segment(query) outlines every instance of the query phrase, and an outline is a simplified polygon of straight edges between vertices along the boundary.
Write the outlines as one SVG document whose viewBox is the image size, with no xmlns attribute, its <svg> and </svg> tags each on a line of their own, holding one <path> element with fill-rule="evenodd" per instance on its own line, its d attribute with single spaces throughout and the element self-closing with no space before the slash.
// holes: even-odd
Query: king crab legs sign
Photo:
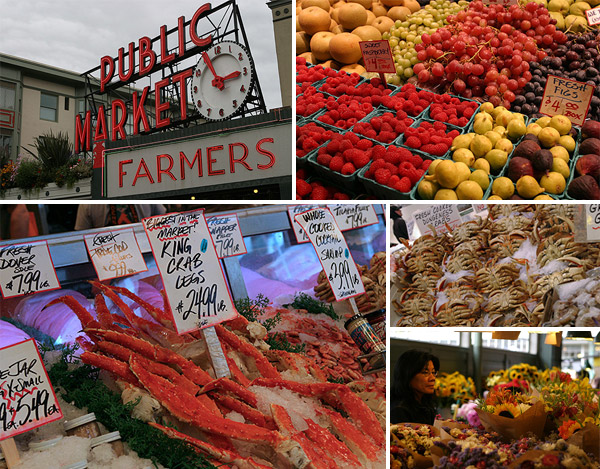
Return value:
<svg viewBox="0 0 600 469">
<path fill-rule="evenodd" d="M 144 219 L 143 224 L 151 246 L 165 289 L 177 332 L 181 334 L 208 327 L 236 317 L 237 313 L 234 307 L 204 215 L 204 209 L 194 211 L 157 216 Z"/>
<path fill-rule="evenodd" d="M 361 276 L 351 255 L 347 244 L 342 233 L 337 224 L 331 211 L 326 207 L 306 211 L 295 216 L 296 220 L 308 236 L 316 251 L 337 301 L 341 301 L 365 293 L 364 287 Z"/>
<path fill-rule="evenodd" d="M 53 389 L 36 346 L 33 338 L 25 341 L 0 349 L 0 441 L 6 439 L 62 418 L 62 414 Z"/>
</svg>

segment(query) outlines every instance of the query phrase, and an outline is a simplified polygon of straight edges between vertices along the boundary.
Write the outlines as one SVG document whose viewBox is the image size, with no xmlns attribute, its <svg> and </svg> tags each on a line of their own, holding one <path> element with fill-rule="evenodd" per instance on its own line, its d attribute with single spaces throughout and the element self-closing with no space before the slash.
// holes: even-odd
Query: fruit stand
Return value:
<svg viewBox="0 0 600 469">
<path fill-rule="evenodd" d="M 102 434 L 119 432 L 126 451 L 116 455 L 107 443 L 99 449 L 84 436 L 65 434 L 63 419 L 15 437 L 22 462 L 18 469 L 44 467 L 51 454 L 59 468 L 87 459 L 90 467 L 211 467 L 300 467 L 324 459 L 332 466 L 385 468 L 385 370 L 365 355 L 344 323 L 358 316 L 371 326 L 385 344 L 385 225 L 382 205 L 373 206 L 371 224 L 344 228 L 344 237 L 364 284 L 364 293 L 353 298 L 360 315 L 346 301 L 336 303 L 312 243 L 298 241 L 289 210 L 296 206 L 277 205 L 253 207 L 207 215 L 208 225 L 222 228 L 210 234 L 217 249 L 221 244 L 214 237 L 231 232 L 232 220 L 243 238 L 238 250 L 220 251 L 220 264 L 238 316 L 204 329 L 178 334 L 175 324 L 178 309 L 170 307 L 167 290 L 169 280 L 190 263 L 190 249 L 183 248 L 168 257 L 174 272 L 160 271 L 161 262 L 144 227 L 148 220 L 117 229 L 131 231 L 148 270 L 101 282 L 87 241 L 114 237 L 116 232 L 103 228 L 0 243 L 4 253 L 36 241 L 48 246 L 59 288 L 7 298 L 4 282 L 0 304 L 0 350 L 30 337 L 35 338 L 67 421 L 93 411 Z M 205 258 L 193 271 L 202 274 L 207 262 Z M 195 211 L 163 215 L 165 220 Z M 330 454 L 318 449 L 327 440 Z M 44 445 L 45 452 L 31 451 L 38 444 Z M 218 375 L 223 365 L 229 373 Z M 210 275 L 220 274 L 218 265 Z"/>
<path fill-rule="evenodd" d="M 599 27 L 588 25 L 585 12 L 597 6 L 594 1 L 571 3 L 559 0 L 514 3 L 506 6 L 493 3 L 434 0 L 422 6 L 411 0 L 353 0 L 341 1 L 301 0 L 297 1 L 296 68 L 297 143 L 296 150 L 297 199 L 329 199 L 370 198 L 424 200 L 545 199 L 599 199 L 597 156 L 600 152 L 600 68 Z M 389 46 L 396 72 L 380 74 L 367 70 L 359 46 L 369 41 L 385 41 Z M 525 140 L 531 140 L 540 148 L 524 151 L 530 143 L 518 148 Z"/>
</svg>

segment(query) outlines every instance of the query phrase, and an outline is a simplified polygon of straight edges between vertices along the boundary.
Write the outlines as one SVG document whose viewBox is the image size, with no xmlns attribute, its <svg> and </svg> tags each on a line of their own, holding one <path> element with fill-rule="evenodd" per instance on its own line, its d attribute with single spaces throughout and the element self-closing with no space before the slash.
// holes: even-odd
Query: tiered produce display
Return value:
<svg viewBox="0 0 600 469">
<path fill-rule="evenodd" d="M 525 364 L 519 364 L 508 369 L 490 373 L 487 381 L 489 389 L 487 395 L 462 406 L 458 411 L 457 420 L 436 420 L 433 426 L 410 423 L 395 423 L 390 428 L 391 458 L 390 467 L 398 469 L 416 467 L 454 468 L 459 469 L 471 467 L 494 468 L 506 467 L 517 468 L 551 467 L 562 468 L 600 468 L 598 456 L 598 391 L 592 388 L 587 379 L 575 380 L 557 368 L 539 371 L 535 367 Z"/>
<path fill-rule="evenodd" d="M 529 199 L 596 199 L 599 177 L 575 171 L 579 158 L 599 152 L 597 147 L 579 147 L 586 135 L 600 145 L 600 40 L 598 27 L 583 26 L 585 11 L 595 6 L 590 3 L 556 0 L 515 4 L 506 7 L 479 1 L 455 3 L 433 0 L 422 8 L 413 0 L 351 1 L 302 0 L 297 2 L 296 68 L 297 140 L 297 199 L 374 197 L 388 199 L 436 200 Z M 539 110 L 549 74 L 594 85 L 585 127 L 565 126 L 566 115 L 543 116 Z M 375 73 L 367 73 L 362 63 L 359 41 L 388 40 L 397 72 L 385 75 L 386 87 Z M 532 168 L 518 160 L 511 164 L 514 151 L 522 140 L 535 139 L 545 127 L 559 131 L 558 139 L 551 130 L 543 131 L 539 149 L 552 152 L 552 161 L 545 152 L 541 159 L 528 154 Z M 433 164 L 440 159 L 457 163 Z M 519 176 L 531 176 L 518 183 Z"/>
<path fill-rule="evenodd" d="M 395 252 L 391 261 L 392 277 L 391 296 L 392 314 L 397 315 L 396 326 L 556 326 L 572 325 L 595 328 L 600 321 L 595 298 L 599 298 L 599 281 L 588 277 L 588 272 L 600 265 L 600 243 L 579 243 L 574 240 L 574 205 L 489 204 L 489 215 L 460 224 L 449 233 L 421 236 L 404 250 Z M 553 304 L 554 313 L 545 312 L 545 294 L 556 287 L 560 299 Z"/>
</svg>

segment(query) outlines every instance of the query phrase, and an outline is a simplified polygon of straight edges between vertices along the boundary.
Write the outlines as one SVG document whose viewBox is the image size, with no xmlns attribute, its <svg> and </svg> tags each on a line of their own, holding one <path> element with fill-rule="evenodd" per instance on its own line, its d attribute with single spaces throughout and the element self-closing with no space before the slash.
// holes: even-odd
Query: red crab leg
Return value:
<svg viewBox="0 0 600 469">
<path fill-rule="evenodd" d="M 269 378 L 279 378 L 280 376 L 279 372 L 275 369 L 258 349 L 247 342 L 240 339 L 238 336 L 221 325 L 216 325 L 215 329 L 220 339 L 234 349 L 240 352 L 244 355 L 250 357 L 255 361 L 257 369 L 262 376 Z"/>
<path fill-rule="evenodd" d="M 85 337 L 83 336 L 77 336 L 75 340 L 80 347 L 85 351 L 93 352 L 95 349 L 95 345 Z"/>
<path fill-rule="evenodd" d="M 60 303 L 62 303 L 69 307 L 75 314 L 78 318 L 82 324 L 82 328 L 93 327 L 101 327 L 100 323 L 91 315 L 87 309 L 71 296 L 66 295 L 53 300 L 47 304 L 44 308 Z"/>
<path fill-rule="evenodd" d="M 202 392 L 204 393 L 219 389 L 223 391 L 228 391 L 234 394 L 246 402 L 255 407 L 257 404 L 257 398 L 252 392 L 227 378 L 219 378 L 208 383 L 202 388 Z"/>
<path fill-rule="evenodd" d="M 109 289 L 119 294 L 121 294 L 129 298 L 144 308 L 152 317 L 155 321 L 174 332 L 175 330 L 172 320 L 165 312 L 147 302 L 129 290 L 125 288 L 114 286 L 107 286 L 98 282 L 89 282 L 100 288 L 104 293 Z"/>
<path fill-rule="evenodd" d="M 324 414 L 328 416 L 332 424 L 336 434 L 351 450 L 355 454 L 364 460 L 377 461 L 379 448 L 349 421 L 341 416 L 338 412 L 332 411 L 323 407 L 317 410 L 317 414 L 320 415 Z"/>
<path fill-rule="evenodd" d="M 133 328 L 124 329 L 115 322 L 123 322 L 127 321 L 126 318 L 116 317 L 110 313 L 106 305 L 104 298 L 101 294 L 97 294 L 94 301 L 97 316 L 101 326 L 105 328 L 124 333 L 128 334 L 137 335 Z"/>
<path fill-rule="evenodd" d="M 125 362 L 96 353 L 86 351 L 79 356 L 84 363 L 106 370 L 116 375 L 120 378 L 140 388 L 141 386 L 138 380 L 129 369 L 129 366 Z"/>
<path fill-rule="evenodd" d="M 277 430 L 274 420 L 270 417 L 251 407 L 245 403 L 229 396 L 217 393 L 214 393 L 212 397 L 219 404 L 226 409 L 235 411 L 243 415 L 246 420 L 258 426 L 266 428 L 270 430 Z"/>
<path fill-rule="evenodd" d="M 167 380 L 151 373 L 146 370 L 135 357 L 131 357 L 129 365 L 131 370 L 141 382 L 145 389 L 176 417 L 205 431 L 226 437 L 269 444 L 275 448 L 282 440 L 282 436 L 277 432 L 265 429 L 254 425 L 244 424 L 220 417 L 214 415 L 193 396 L 181 390 Z"/>
<path fill-rule="evenodd" d="M 262 465 L 249 458 L 244 458 L 234 451 L 231 451 L 216 447 L 206 442 L 194 438 L 179 432 L 172 428 L 166 427 L 156 423 L 150 422 L 148 424 L 160 430 L 171 438 L 178 439 L 186 442 L 193 446 L 197 451 L 216 459 L 217 459 L 217 468 L 220 463 L 234 464 L 241 469 L 271 469 L 271 467 Z"/>
<path fill-rule="evenodd" d="M 335 469 L 339 466 L 325 452 L 317 450 L 318 446 L 313 444 L 304 434 L 296 430 L 288 413 L 284 407 L 275 404 L 271 404 L 273 416 L 281 432 L 297 442 L 308 458 L 311 462 L 315 469 Z"/>
<path fill-rule="evenodd" d="M 304 419 L 308 426 L 308 429 L 304 431 L 308 438 L 317 446 L 319 446 L 328 452 L 335 460 L 342 461 L 347 465 L 359 467 L 360 463 L 358 459 L 343 442 L 340 441 L 326 429 L 317 424 L 310 419 Z"/>
<path fill-rule="evenodd" d="M 238 382 L 241 386 L 247 387 L 250 385 L 250 381 L 242 372 L 235 361 L 229 356 L 232 350 L 230 346 L 225 343 L 222 344 L 225 353 L 225 357 L 233 379 Z"/>
</svg>

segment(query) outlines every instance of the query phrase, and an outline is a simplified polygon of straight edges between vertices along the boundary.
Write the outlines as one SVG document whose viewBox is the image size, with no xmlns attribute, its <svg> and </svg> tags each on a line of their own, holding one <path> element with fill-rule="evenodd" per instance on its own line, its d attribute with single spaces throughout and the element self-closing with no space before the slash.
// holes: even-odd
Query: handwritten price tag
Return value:
<svg viewBox="0 0 600 469">
<path fill-rule="evenodd" d="M 247 253 L 240 227 L 238 218 L 236 214 L 228 214 L 230 215 L 212 216 L 206 219 L 219 258 L 234 256 Z"/>
<path fill-rule="evenodd" d="M 115 230 L 92 234 L 84 236 L 85 244 L 97 274 L 99 280 L 106 280 L 130 275 L 148 270 L 134 233 L 132 228 L 121 230 Z"/>
<path fill-rule="evenodd" d="M 539 113 L 550 116 L 563 115 L 570 119 L 572 124 L 581 126 L 584 122 L 588 111 L 595 87 L 589 84 L 549 75 L 547 81 Z"/>
<path fill-rule="evenodd" d="M 422 236 L 428 234 L 433 234 L 432 227 L 435 229 L 438 234 L 449 231 L 446 224 L 453 228 L 461 224 L 461 218 L 456 204 L 442 204 L 432 206 L 428 209 L 414 212 L 413 216 Z"/>
<path fill-rule="evenodd" d="M 341 231 L 337 225 L 332 212 L 327 208 L 318 208 L 296 215 L 295 218 L 307 234 L 316 251 L 337 301 L 339 301 L 359 295 L 365 292 L 360 273 L 353 260 L 346 242 Z"/>
<path fill-rule="evenodd" d="M 316 208 L 320 207 L 317 205 L 295 205 L 291 206 L 288 206 L 287 210 L 294 233 L 298 244 L 310 242 L 309 238 L 305 232 L 295 218 L 296 215 L 307 211 Z"/>
<path fill-rule="evenodd" d="M 590 26 L 592 26 L 600 24 L 600 7 L 596 7 L 585 12 L 586 14 L 587 20 Z"/>
<path fill-rule="evenodd" d="M 61 288 L 54 268 L 46 240 L 32 243 L 5 246 L 0 248 L 0 288 L 3 298 L 10 298 L 35 292 L 52 290 Z"/>
<path fill-rule="evenodd" d="M 328 205 L 334 216 L 341 231 L 349 230 L 376 224 L 379 222 L 373 205 L 367 204 L 360 205 L 358 204 L 338 204 L 336 205 Z"/>
<path fill-rule="evenodd" d="M 585 210 L 587 234 L 587 241 L 600 241 L 600 204 L 591 204 L 586 206 L 586 210 Z"/>
<path fill-rule="evenodd" d="M 63 416 L 34 340 L 30 339 L 22 342 L 0 349 L 0 441 L 14 436 L 62 418 Z"/>
<path fill-rule="evenodd" d="M 366 70 L 369 72 L 384 73 L 396 73 L 396 68 L 389 44 L 388 40 L 381 40 L 377 41 L 363 41 L 359 42 Z"/>
<path fill-rule="evenodd" d="M 224 276 L 204 215 L 204 209 L 194 211 L 150 217 L 143 220 L 144 228 L 149 239 L 157 266 L 161 275 L 177 331 L 181 334 L 211 326 L 233 318 L 237 316 Z"/>
</svg>

